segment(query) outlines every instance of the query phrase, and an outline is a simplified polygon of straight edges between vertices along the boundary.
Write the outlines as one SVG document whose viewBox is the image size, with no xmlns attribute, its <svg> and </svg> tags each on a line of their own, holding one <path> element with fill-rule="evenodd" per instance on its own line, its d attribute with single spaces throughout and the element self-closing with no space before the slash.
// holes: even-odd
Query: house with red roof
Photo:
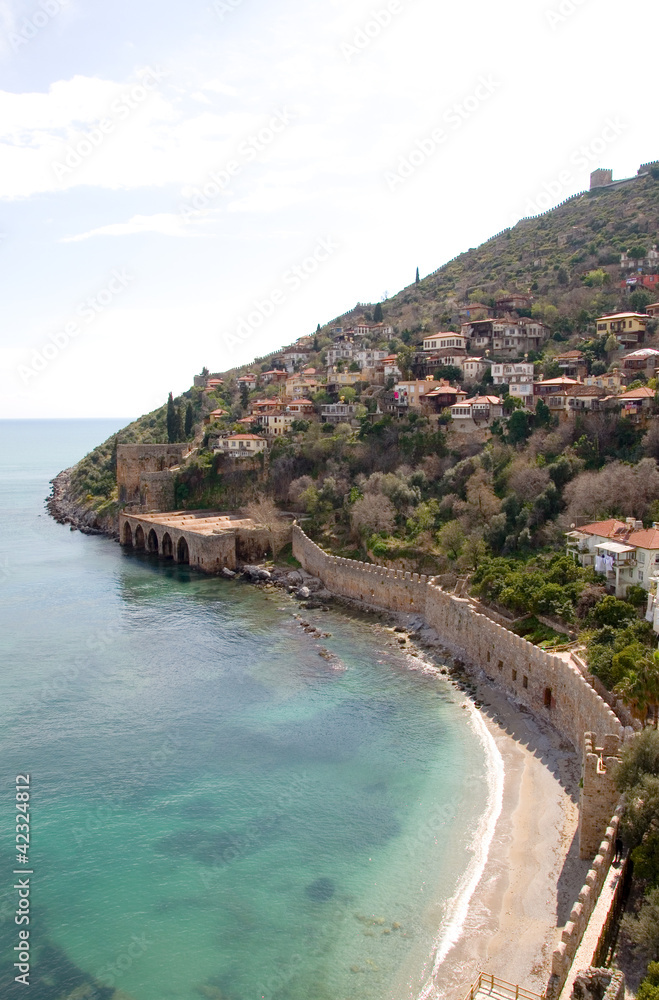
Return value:
<svg viewBox="0 0 659 1000">
<path fill-rule="evenodd" d="M 246 433 L 237 433 L 224 436 L 219 439 L 214 450 L 219 452 L 232 459 L 245 458 L 253 458 L 267 450 L 267 442 L 265 438 L 256 434 Z"/>
<path fill-rule="evenodd" d="M 640 586 L 650 592 L 653 577 L 659 575 L 659 522 L 655 522 L 651 528 L 645 529 L 642 522 L 633 518 L 628 518 L 623 522 L 615 518 L 575 527 L 567 533 L 567 553 L 585 567 L 593 567 L 596 573 L 602 574 L 607 585 L 617 597 L 624 598 L 630 585 Z"/>
</svg>

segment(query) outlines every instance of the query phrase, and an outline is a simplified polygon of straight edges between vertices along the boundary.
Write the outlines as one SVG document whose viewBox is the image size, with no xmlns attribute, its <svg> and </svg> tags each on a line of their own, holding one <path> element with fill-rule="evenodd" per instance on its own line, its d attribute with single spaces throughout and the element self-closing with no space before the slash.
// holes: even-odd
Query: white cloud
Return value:
<svg viewBox="0 0 659 1000">
<path fill-rule="evenodd" d="M 163 213 L 150 216 L 142 215 L 136 215 L 126 222 L 109 224 L 76 235 L 63 237 L 58 242 L 65 243 L 79 242 L 95 236 L 120 236 L 136 234 L 155 233 L 166 236 L 181 237 L 187 237 L 199 235 L 189 224 L 185 224 L 179 215 L 169 213 Z"/>
</svg>

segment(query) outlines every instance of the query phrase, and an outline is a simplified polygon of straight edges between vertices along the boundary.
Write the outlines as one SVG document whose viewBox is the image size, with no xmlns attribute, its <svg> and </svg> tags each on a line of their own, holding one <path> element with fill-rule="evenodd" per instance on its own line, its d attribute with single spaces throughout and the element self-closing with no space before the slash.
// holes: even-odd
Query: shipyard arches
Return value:
<svg viewBox="0 0 659 1000">
<path fill-rule="evenodd" d="M 124 546 L 131 547 L 133 546 L 133 537 L 131 527 L 129 523 L 125 521 L 124 525 L 122 543 Z"/>
<path fill-rule="evenodd" d="M 154 554 L 158 554 L 159 550 L 158 538 L 154 529 L 150 529 L 147 540 L 147 548 L 150 553 Z"/>
<path fill-rule="evenodd" d="M 145 538 L 144 531 L 141 525 L 138 524 L 135 531 L 135 541 L 134 539 L 135 548 L 143 550 L 145 547 Z"/>
<path fill-rule="evenodd" d="M 182 563 L 189 564 L 190 560 L 188 543 L 185 537 L 181 536 L 178 541 L 177 550 L 177 562 Z"/>
<path fill-rule="evenodd" d="M 162 554 L 164 558 L 173 559 L 173 545 L 171 537 L 168 531 L 164 533 L 162 540 Z"/>
</svg>

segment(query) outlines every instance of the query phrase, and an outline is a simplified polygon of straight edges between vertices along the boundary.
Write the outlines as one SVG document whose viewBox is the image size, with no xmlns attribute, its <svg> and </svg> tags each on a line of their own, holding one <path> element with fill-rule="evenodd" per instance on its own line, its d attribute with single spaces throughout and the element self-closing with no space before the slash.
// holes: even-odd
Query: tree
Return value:
<svg viewBox="0 0 659 1000">
<path fill-rule="evenodd" d="M 170 391 L 168 398 L 167 404 L 166 425 L 168 441 L 169 443 L 173 443 L 178 440 L 176 432 L 177 431 L 176 424 L 177 416 L 172 394 Z"/>
<path fill-rule="evenodd" d="M 457 561 L 462 551 L 466 538 L 463 528 L 457 520 L 453 520 L 446 523 L 440 530 L 437 535 L 437 540 L 441 549 L 451 561 Z"/>
<path fill-rule="evenodd" d="M 210 374 L 208 369 L 205 365 L 202 369 L 201 373 L 200 373 L 202 377 L 206 377 Z"/>
<path fill-rule="evenodd" d="M 420 278 L 419 269 L 417 266 L 416 271 L 415 283 L 418 285 L 420 282 Z"/>
<path fill-rule="evenodd" d="M 655 961 L 659 960 L 659 889 L 653 889 L 644 899 L 637 916 L 626 914 L 622 920 L 621 927 L 624 933 L 635 946 L 647 957 Z"/>
<path fill-rule="evenodd" d="M 629 297 L 629 303 L 632 310 L 639 313 L 646 313 L 646 308 L 652 301 L 652 297 L 649 293 L 642 289 L 636 289 Z"/>
<path fill-rule="evenodd" d="M 184 431 L 186 439 L 190 437 L 193 431 L 194 421 L 194 410 L 191 402 L 188 402 L 186 409 Z"/>
<path fill-rule="evenodd" d="M 373 320 L 375 323 L 379 323 L 383 322 L 383 312 L 381 303 L 378 302 L 375 306 L 373 314 Z"/>
<path fill-rule="evenodd" d="M 536 404 L 535 415 L 535 427 L 549 427 L 552 421 L 551 412 L 544 400 L 540 398 Z"/>
<path fill-rule="evenodd" d="M 628 247 L 627 251 L 628 257 L 636 261 L 644 259 L 647 255 L 647 247 L 641 244 L 636 244 Z"/>
<path fill-rule="evenodd" d="M 625 744 L 622 754 L 622 760 L 616 771 L 616 785 L 621 792 L 629 792 L 636 787 L 647 777 L 659 778 L 659 732 L 653 729 L 645 729 L 631 741 Z M 631 801 L 631 794 L 626 797 Z"/>
<path fill-rule="evenodd" d="M 517 409 L 511 416 L 508 421 L 507 428 L 507 439 L 510 444 L 515 445 L 523 443 L 529 437 L 531 430 L 529 414 L 525 410 Z"/>
<path fill-rule="evenodd" d="M 288 540 L 290 529 L 290 524 L 269 497 L 261 496 L 260 498 L 247 504 L 244 511 L 247 516 L 257 524 L 263 526 L 266 530 L 272 554 L 273 561 L 276 561 L 278 553 Z"/>
<path fill-rule="evenodd" d="M 621 696 L 624 703 L 629 706 L 633 714 L 646 724 L 648 709 L 652 710 L 655 731 L 657 729 L 659 718 L 659 650 L 649 652 L 637 661 L 635 670 L 631 670 L 627 676 L 617 685 L 614 691 Z"/>
<path fill-rule="evenodd" d="M 353 534 L 357 536 L 381 532 L 390 533 L 393 529 L 396 512 L 394 506 L 388 498 L 382 494 L 374 494 L 370 493 L 365 497 L 357 500 L 351 507 L 350 518 Z"/>
<path fill-rule="evenodd" d="M 248 390 L 246 383 L 241 383 L 240 388 L 240 402 L 243 409 L 247 409 L 249 401 Z"/>
<path fill-rule="evenodd" d="M 175 436 L 174 440 L 178 442 L 182 441 L 184 438 L 184 417 L 182 407 L 180 406 L 176 408 L 175 419 Z"/>
</svg>

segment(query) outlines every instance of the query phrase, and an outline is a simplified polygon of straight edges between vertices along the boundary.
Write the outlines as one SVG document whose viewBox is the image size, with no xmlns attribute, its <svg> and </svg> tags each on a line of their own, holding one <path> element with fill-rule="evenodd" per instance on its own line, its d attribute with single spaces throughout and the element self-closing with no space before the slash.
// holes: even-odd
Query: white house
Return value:
<svg viewBox="0 0 659 1000">
<path fill-rule="evenodd" d="M 466 357 L 460 360 L 460 366 L 462 369 L 465 380 L 470 381 L 480 381 L 490 368 L 491 363 L 480 357 Z"/>
<path fill-rule="evenodd" d="M 246 458 L 253 457 L 267 450 L 267 443 L 265 438 L 254 434 L 244 433 L 237 433 L 220 438 L 215 449 L 231 458 Z"/>
<path fill-rule="evenodd" d="M 489 428 L 494 420 L 502 416 L 503 412 L 502 402 L 499 397 L 487 395 L 466 399 L 452 406 L 451 410 L 452 426 L 454 430 L 463 433 L 471 433 L 475 431 Z"/>
<path fill-rule="evenodd" d="M 424 339 L 423 346 L 423 351 L 433 351 L 458 348 L 466 351 L 467 343 L 467 339 L 464 335 L 449 332 L 447 333 L 439 333 Z"/>
<path fill-rule="evenodd" d="M 576 528 L 567 533 L 567 551 L 584 567 L 592 566 L 596 573 L 601 573 L 617 597 L 625 598 L 629 585 L 635 584 L 649 591 L 652 577 L 659 573 L 659 522 L 654 522 L 652 529 L 644 529 L 642 522 L 628 517 L 625 522 L 614 519 L 590 524 Z"/>
</svg>

